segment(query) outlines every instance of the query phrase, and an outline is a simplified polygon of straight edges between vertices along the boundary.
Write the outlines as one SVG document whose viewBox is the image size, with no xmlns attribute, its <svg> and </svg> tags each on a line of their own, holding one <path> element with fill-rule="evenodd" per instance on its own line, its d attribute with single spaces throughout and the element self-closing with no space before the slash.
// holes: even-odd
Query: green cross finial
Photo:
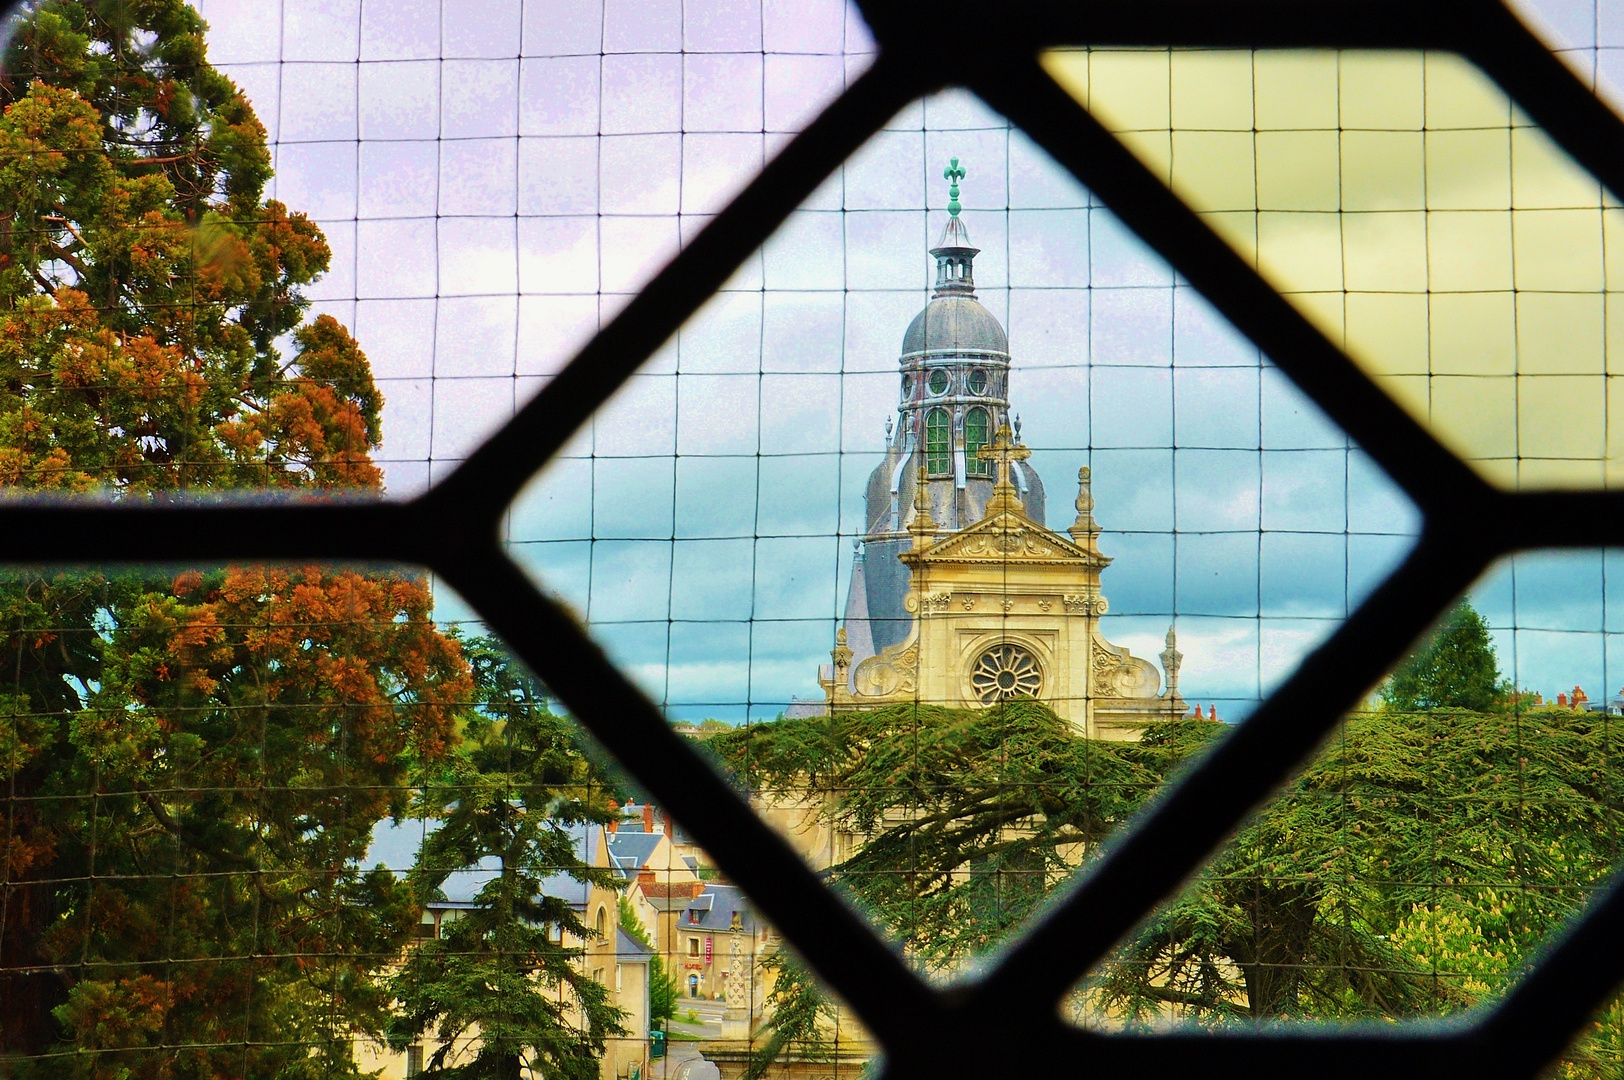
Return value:
<svg viewBox="0 0 1624 1080">
<path fill-rule="evenodd" d="M 952 157 L 949 166 L 944 169 L 944 178 L 948 180 L 950 184 L 947 209 L 951 217 L 957 217 L 962 209 L 959 199 L 960 193 L 958 182 L 966 177 L 966 171 L 960 166 L 958 157 Z"/>
</svg>

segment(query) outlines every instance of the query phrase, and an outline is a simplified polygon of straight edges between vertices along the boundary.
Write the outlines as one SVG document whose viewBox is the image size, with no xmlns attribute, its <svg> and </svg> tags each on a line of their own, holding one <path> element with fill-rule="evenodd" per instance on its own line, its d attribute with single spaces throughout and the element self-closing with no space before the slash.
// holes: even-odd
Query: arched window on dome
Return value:
<svg viewBox="0 0 1624 1080">
<path fill-rule="evenodd" d="M 989 418 L 986 410 L 975 406 L 967 412 L 964 423 L 966 468 L 969 475 L 976 476 L 990 476 L 992 462 L 981 460 L 976 452 L 988 443 Z"/>
<path fill-rule="evenodd" d="M 948 475 L 952 470 L 952 449 L 951 422 L 947 409 L 933 408 L 926 416 L 924 442 L 927 473 L 933 476 Z"/>
</svg>

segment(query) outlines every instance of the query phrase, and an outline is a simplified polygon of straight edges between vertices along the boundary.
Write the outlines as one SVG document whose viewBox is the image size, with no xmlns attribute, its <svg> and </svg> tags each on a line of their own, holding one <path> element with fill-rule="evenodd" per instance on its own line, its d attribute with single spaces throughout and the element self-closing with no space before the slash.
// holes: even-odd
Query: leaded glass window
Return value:
<svg viewBox="0 0 1624 1080">
<path fill-rule="evenodd" d="M 988 415 L 985 409 L 976 406 L 967 412 L 964 425 L 966 465 L 969 474 L 979 476 L 991 476 L 991 462 L 980 460 L 977 455 L 978 449 L 988 443 Z"/>
<path fill-rule="evenodd" d="M 925 426 L 925 448 L 927 472 L 931 475 L 944 475 L 951 472 L 951 453 L 952 447 L 951 424 L 948 412 L 941 408 L 935 408 L 927 414 Z"/>
</svg>

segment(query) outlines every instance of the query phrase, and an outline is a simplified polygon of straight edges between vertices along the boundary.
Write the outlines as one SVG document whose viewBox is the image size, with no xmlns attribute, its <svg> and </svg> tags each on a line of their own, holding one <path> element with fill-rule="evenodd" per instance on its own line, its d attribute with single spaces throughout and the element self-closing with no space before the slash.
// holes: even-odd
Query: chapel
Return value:
<svg viewBox="0 0 1624 1080">
<path fill-rule="evenodd" d="M 933 296 L 903 334 L 897 423 L 887 422 L 886 454 L 867 483 L 865 533 L 855 556 L 848 600 L 829 665 L 820 671 L 824 709 L 835 712 L 907 701 L 978 708 L 1021 695 L 1042 701 L 1089 738 L 1135 739 L 1150 722 L 1180 717 L 1189 709 L 1177 692 L 1181 655 L 1170 627 L 1161 668 L 1104 639 L 1098 624 L 1108 607 L 1099 579 L 1112 560 L 1100 552 L 1088 467 L 1080 469 L 1075 521 L 1062 534 L 1046 528 L 1045 487 L 1032 465 L 1010 405 L 1011 356 L 1004 327 L 976 296 L 973 269 L 977 253 L 961 215 L 959 182 L 966 174 L 955 157 L 943 173 L 950 184 L 947 221 L 935 248 L 936 278 Z"/>
</svg>

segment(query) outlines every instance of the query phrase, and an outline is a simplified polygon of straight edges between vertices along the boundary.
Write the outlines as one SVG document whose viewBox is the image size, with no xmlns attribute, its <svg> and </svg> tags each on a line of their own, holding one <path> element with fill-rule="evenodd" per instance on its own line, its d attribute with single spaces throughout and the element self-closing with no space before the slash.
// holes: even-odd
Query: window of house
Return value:
<svg viewBox="0 0 1624 1080">
<path fill-rule="evenodd" d="M 688 955 L 691 957 L 696 957 L 700 955 L 700 940 L 696 937 L 690 937 L 688 940 Z"/>
<path fill-rule="evenodd" d="M 406 1073 L 406 1078 L 415 1078 L 423 1072 L 424 1066 L 424 1047 L 419 1044 L 413 1044 L 407 1047 Z"/>
<path fill-rule="evenodd" d="M 601 942 L 607 940 L 608 932 L 607 912 L 605 908 L 601 906 L 596 911 L 594 926 L 597 939 Z"/>
<path fill-rule="evenodd" d="M 933 476 L 949 475 L 952 470 L 951 458 L 952 446 L 951 418 L 946 409 L 934 408 L 927 415 L 925 429 L 925 451 L 927 472 Z"/>
</svg>

